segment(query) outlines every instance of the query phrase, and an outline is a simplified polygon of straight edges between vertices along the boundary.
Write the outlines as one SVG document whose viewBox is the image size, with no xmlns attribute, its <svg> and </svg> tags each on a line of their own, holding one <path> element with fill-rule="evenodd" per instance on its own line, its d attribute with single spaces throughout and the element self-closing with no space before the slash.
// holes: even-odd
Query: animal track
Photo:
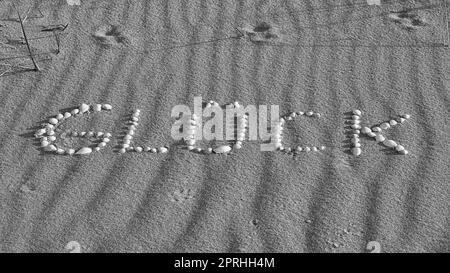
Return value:
<svg viewBox="0 0 450 273">
<path fill-rule="evenodd" d="M 177 190 L 170 195 L 171 201 L 173 202 L 182 203 L 192 198 L 193 198 L 193 194 L 191 190 L 189 189 L 180 189 L 182 190 Z"/>
<path fill-rule="evenodd" d="M 128 38 L 123 34 L 119 27 L 120 26 L 112 25 L 106 25 L 102 26 L 95 32 L 94 37 L 100 42 L 104 45 L 112 46 L 116 46 L 121 44 L 125 44 L 128 42 Z"/>
</svg>

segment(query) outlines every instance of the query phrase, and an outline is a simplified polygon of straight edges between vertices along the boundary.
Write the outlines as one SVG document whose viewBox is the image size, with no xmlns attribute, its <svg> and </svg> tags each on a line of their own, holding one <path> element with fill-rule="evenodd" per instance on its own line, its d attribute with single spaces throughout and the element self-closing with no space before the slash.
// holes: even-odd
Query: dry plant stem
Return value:
<svg viewBox="0 0 450 273">
<path fill-rule="evenodd" d="M 446 30 L 446 32 L 447 36 L 443 38 L 447 41 L 444 41 L 444 45 L 445 45 L 448 47 L 450 47 L 450 32 L 449 28 L 448 13 L 447 1 L 445 0 L 441 0 L 443 1 L 444 19 L 444 26 Z"/>
<path fill-rule="evenodd" d="M 39 67 L 36 62 L 33 56 L 28 40 L 26 34 L 20 14 L 15 5 L 13 3 L 13 6 L 17 13 L 21 27 L 22 31 L 27 47 L 27 48 L 29 52 L 30 57 L 32 61 L 36 71 L 38 71 L 40 70 Z"/>
<path fill-rule="evenodd" d="M 54 31 L 52 32 L 55 38 L 57 45 L 57 54 L 61 53 L 60 52 L 60 42 L 58 34 L 57 35 L 56 31 Z"/>
</svg>

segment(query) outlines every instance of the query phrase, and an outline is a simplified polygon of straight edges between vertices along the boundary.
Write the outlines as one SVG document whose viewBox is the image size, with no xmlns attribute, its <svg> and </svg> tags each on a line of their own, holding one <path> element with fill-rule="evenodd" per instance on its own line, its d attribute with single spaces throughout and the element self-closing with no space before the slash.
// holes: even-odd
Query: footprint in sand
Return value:
<svg viewBox="0 0 450 273">
<path fill-rule="evenodd" d="M 182 190 L 177 190 L 173 192 L 173 193 L 169 195 L 171 201 L 173 202 L 182 203 L 192 198 L 193 198 L 193 194 L 191 190 L 189 189 L 180 189 Z"/>
<path fill-rule="evenodd" d="M 418 14 L 408 10 L 402 10 L 404 11 L 396 12 L 390 12 L 388 15 L 389 19 L 391 20 L 395 23 L 408 30 L 416 30 L 422 27 L 424 27 L 428 25 L 428 23 L 426 19 Z"/>
<path fill-rule="evenodd" d="M 108 46 L 117 46 L 119 45 L 128 43 L 128 39 L 122 32 L 119 26 L 113 25 L 103 25 L 93 34 L 94 38 L 102 44 Z"/>
<path fill-rule="evenodd" d="M 280 28 L 276 26 L 266 22 L 262 22 L 254 26 L 250 25 L 245 26 L 240 29 L 246 37 L 248 37 L 250 41 L 257 43 L 272 42 L 276 42 L 281 41 L 283 35 Z"/>
</svg>

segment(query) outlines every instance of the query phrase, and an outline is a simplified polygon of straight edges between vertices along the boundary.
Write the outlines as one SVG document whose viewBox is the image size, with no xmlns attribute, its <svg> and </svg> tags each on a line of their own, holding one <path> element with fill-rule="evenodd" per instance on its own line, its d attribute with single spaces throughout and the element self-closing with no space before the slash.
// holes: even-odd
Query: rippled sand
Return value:
<svg viewBox="0 0 450 273">
<path fill-rule="evenodd" d="M 61 53 L 41 62 L 42 72 L 17 72 L 0 78 L 0 252 L 64 252 L 68 241 L 79 241 L 82 252 L 364 252 L 368 241 L 379 241 L 383 252 L 450 252 L 449 144 L 450 84 L 449 49 L 441 46 L 444 27 L 442 10 L 431 1 L 431 9 L 416 9 L 429 25 L 410 30 L 390 20 L 388 12 L 401 10 L 400 4 L 367 7 L 364 1 L 203 1 L 199 0 L 185 1 L 82 1 L 81 6 L 70 6 L 64 1 L 33 1 L 46 17 L 30 20 L 26 23 L 29 35 L 40 35 L 37 25 L 70 23 L 61 38 Z M 142 109 L 142 120 L 136 135 L 136 142 L 157 146 L 175 143 L 170 136 L 172 106 L 179 104 L 192 106 L 195 95 L 224 104 L 238 100 L 243 105 L 280 105 L 281 113 L 312 110 L 322 113 L 321 119 L 296 121 L 286 132 L 286 144 L 323 145 L 329 147 L 324 152 L 303 154 L 294 158 L 280 153 L 260 152 L 258 142 L 246 142 L 242 150 L 229 156 L 201 155 L 174 148 L 167 155 L 119 154 L 113 149 L 123 134 L 123 123 L 136 108 Z M 114 108 L 110 114 L 79 120 L 71 125 L 83 130 L 100 130 L 114 134 L 109 148 L 87 157 L 74 157 L 42 154 L 32 136 L 32 129 L 48 117 L 83 102 L 112 104 Z M 401 114 L 410 114 L 412 118 L 400 126 L 387 131 L 386 136 L 401 143 L 411 152 L 408 156 L 395 155 L 369 140 L 363 140 L 363 154 L 357 158 L 349 153 L 345 129 L 346 113 L 354 109 L 363 110 L 362 125 L 371 126 Z M 256 42 L 246 37 L 240 39 L 238 29 L 267 22 L 280 28 L 282 39 Z M 20 39 L 20 26 L 11 22 L 1 21 L 0 33 Z M 51 38 L 30 42 L 37 53 L 56 48 Z M 95 32 L 109 37 L 97 38 Z"/>
</svg>

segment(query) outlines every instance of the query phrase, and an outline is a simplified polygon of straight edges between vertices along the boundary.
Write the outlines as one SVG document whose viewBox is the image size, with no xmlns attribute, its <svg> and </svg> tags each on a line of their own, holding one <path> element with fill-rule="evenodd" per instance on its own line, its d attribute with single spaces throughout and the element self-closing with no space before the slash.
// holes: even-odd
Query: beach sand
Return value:
<svg viewBox="0 0 450 273">
<path fill-rule="evenodd" d="M 45 16 L 40 19 L 29 19 L 25 26 L 29 36 L 40 36 L 38 25 L 70 23 L 61 36 L 61 53 L 43 54 L 52 59 L 40 62 L 41 72 L 19 71 L 0 78 L 0 252 L 64 252 L 68 241 L 78 241 L 82 252 L 365 252 L 368 241 L 379 241 L 383 252 L 450 252 L 450 166 L 449 162 L 450 66 L 449 49 L 441 46 L 444 34 L 443 11 L 434 1 L 410 2 L 368 7 L 365 1 L 219 1 L 162 1 L 82 1 L 80 6 L 69 6 L 66 1 L 31 1 Z M 192 105 L 196 95 L 223 104 L 238 101 L 243 105 L 279 105 L 281 113 L 311 110 L 322 114 L 321 119 L 301 119 L 286 130 L 286 145 L 325 145 L 327 150 L 317 153 L 304 153 L 295 157 L 278 152 L 261 152 L 259 141 L 245 142 L 242 150 L 226 156 L 196 154 L 180 148 L 170 149 L 168 154 L 130 153 L 120 154 L 114 149 L 123 134 L 123 122 L 136 109 L 141 109 L 141 121 L 135 137 L 136 142 L 151 146 L 177 145 L 170 135 L 172 106 L 180 104 Z M 49 117 L 83 103 L 111 103 L 114 111 L 69 123 L 79 130 L 100 130 L 113 133 L 111 144 L 100 152 L 84 157 L 43 154 L 33 138 L 34 128 Z M 386 136 L 404 145 L 410 153 L 406 156 L 394 154 L 372 141 L 363 138 L 363 153 L 358 158 L 349 153 L 345 125 L 346 113 L 358 108 L 363 112 L 362 125 L 371 126 L 403 114 L 410 114 L 412 119 L 387 131 Z M 411 30 L 391 21 L 388 13 L 406 6 L 418 7 L 430 3 L 431 8 L 416 11 L 428 19 L 428 25 Z M 283 34 L 279 39 L 257 42 L 240 36 L 238 28 L 257 25 L 262 21 L 277 26 Z M 21 38 L 20 24 L 1 20 L 0 35 Z M 54 41 L 50 38 L 29 42 L 37 53 L 56 49 Z M 95 37 L 95 32 L 113 30 L 107 39 Z M 29 6 L 29 1 L 19 1 L 18 7 L 23 13 Z M 10 49 L 0 47 L 2 57 L 14 55 Z M 2 1 L 1 11 L 8 11 L 6 1 Z M 212 143 L 201 141 L 199 145 L 206 147 Z"/>
</svg>

